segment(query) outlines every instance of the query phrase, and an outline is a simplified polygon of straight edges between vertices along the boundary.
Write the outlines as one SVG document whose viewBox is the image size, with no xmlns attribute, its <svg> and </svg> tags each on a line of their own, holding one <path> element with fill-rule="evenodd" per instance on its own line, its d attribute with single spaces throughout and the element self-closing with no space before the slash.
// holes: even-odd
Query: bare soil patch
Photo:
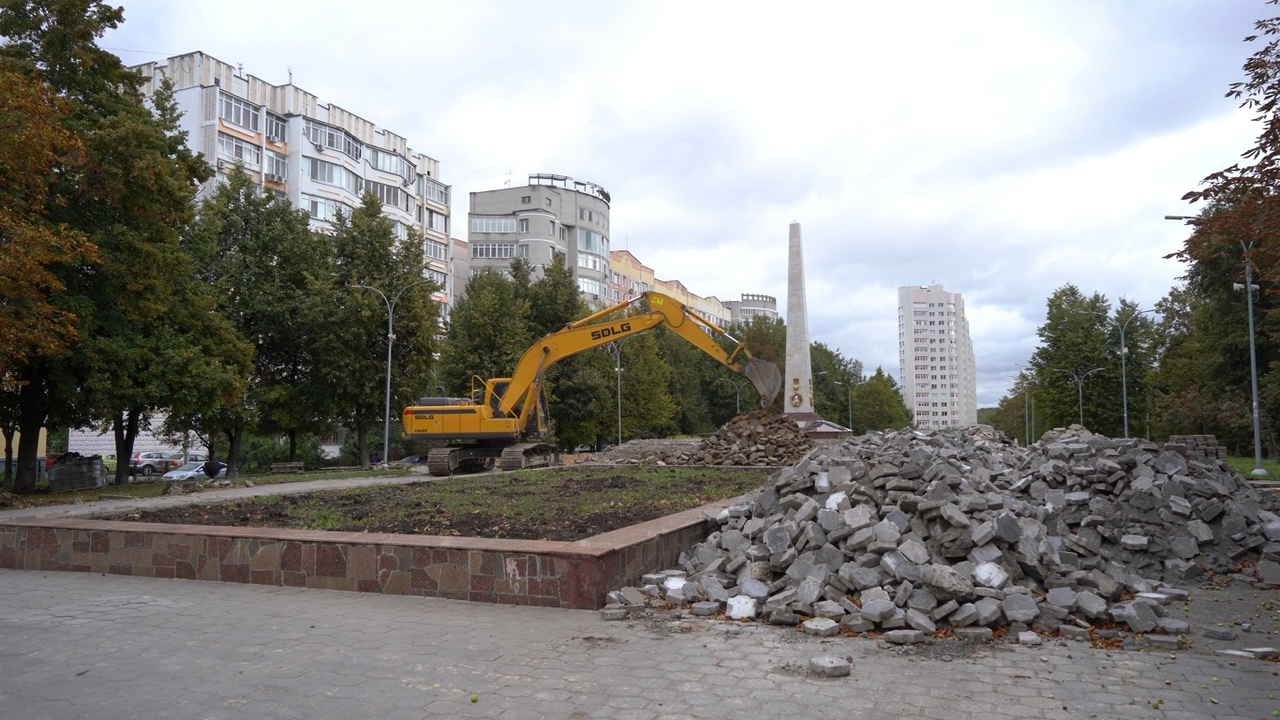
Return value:
<svg viewBox="0 0 1280 720">
<path fill-rule="evenodd" d="M 381 486 L 286 496 L 272 496 L 245 501 L 147 511 L 114 518 L 147 522 L 474 537 L 574 541 L 750 492 L 762 486 L 767 479 L 766 470 L 678 467 L 567 467 L 544 470 L 455 477 L 405 485 Z"/>
</svg>

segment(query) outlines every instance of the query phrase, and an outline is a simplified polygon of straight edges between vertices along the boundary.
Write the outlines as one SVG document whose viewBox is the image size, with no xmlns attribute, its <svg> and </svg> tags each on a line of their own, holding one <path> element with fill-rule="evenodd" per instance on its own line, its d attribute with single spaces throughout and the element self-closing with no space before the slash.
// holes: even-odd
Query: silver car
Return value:
<svg viewBox="0 0 1280 720">
<path fill-rule="evenodd" d="M 209 479 L 204 469 L 205 462 L 190 462 L 177 469 L 166 473 L 162 476 L 165 481 L 204 480 Z M 217 462 L 219 470 L 215 477 L 220 478 L 225 478 L 227 467 L 225 463 Z"/>
</svg>

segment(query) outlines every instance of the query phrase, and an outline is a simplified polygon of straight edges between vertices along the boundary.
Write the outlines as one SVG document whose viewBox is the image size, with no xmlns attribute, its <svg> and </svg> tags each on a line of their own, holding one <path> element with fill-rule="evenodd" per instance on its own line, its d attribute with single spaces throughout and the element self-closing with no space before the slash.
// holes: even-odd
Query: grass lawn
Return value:
<svg viewBox="0 0 1280 720">
<path fill-rule="evenodd" d="M 1227 461 L 1243 476 L 1247 478 L 1254 477 L 1250 474 L 1256 468 L 1255 457 L 1240 457 L 1230 456 Z M 1280 480 L 1280 463 L 1270 459 L 1264 458 L 1262 461 L 1262 468 L 1267 471 L 1267 476 L 1259 479 Z"/>
</svg>

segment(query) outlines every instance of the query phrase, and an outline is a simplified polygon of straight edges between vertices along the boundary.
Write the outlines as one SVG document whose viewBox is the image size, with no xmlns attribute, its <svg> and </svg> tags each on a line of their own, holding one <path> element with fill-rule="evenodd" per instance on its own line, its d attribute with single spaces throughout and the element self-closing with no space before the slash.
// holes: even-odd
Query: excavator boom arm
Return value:
<svg viewBox="0 0 1280 720">
<path fill-rule="evenodd" d="M 523 419 L 536 405 L 536 399 L 544 372 L 556 362 L 575 354 L 648 331 L 660 325 L 665 326 L 728 368 L 748 378 L 759 393 L 762 407 L 768 407 L 781 389 L 782 382 L 780 370 L 772 363 L 751 357 L 743 344 L 701 318 L 677 300 L 661 293 L 650 291 L 641 296 L 649 308 L 647 312 L 611 320 L 606 318 L 633 305 L 636 301 L 623 302 L 599 311 L 545 336 L 526 351 L 518 362 L 500 401 L 500 409 L 509 416 L 519 415 Z M 716 342 L 712 335 L 726 337 L 736 344 L 728 352 Z"/>
</svg>

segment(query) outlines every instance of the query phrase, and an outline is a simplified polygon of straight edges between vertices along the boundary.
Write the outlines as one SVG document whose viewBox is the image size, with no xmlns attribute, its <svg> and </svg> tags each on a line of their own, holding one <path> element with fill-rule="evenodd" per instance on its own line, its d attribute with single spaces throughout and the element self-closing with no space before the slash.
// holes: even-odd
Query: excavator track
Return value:
<svg viewBox="0 0 1280 720">
<path fill-rule="evenodd" d="M 503 451 L 499 463 L 499 469 L 508 471 L 534 467 L 543 467 L 558 464 L 559 460 L 558 451 L 554 445 L 539 443 L 521 443 L 507 447 Z"/>
<path fill-rule="evenodd" d="M 444 447 L 442 448 L 434 448 L 429 450 L 427 463 L 429 474 L 433 476 L 447 476 L 452 474 L 451 455 L 460 448 L 454 447 Z"/>
<path fill-rule="evenodd" d="M 427 465 L 430 475 L 439 477 L 460 474 L 480 472 L 493 467 L 495 460 L 500 456 L 500 448 L 477 445 L 463 445 L 429 449 Z"/>
</svg>

